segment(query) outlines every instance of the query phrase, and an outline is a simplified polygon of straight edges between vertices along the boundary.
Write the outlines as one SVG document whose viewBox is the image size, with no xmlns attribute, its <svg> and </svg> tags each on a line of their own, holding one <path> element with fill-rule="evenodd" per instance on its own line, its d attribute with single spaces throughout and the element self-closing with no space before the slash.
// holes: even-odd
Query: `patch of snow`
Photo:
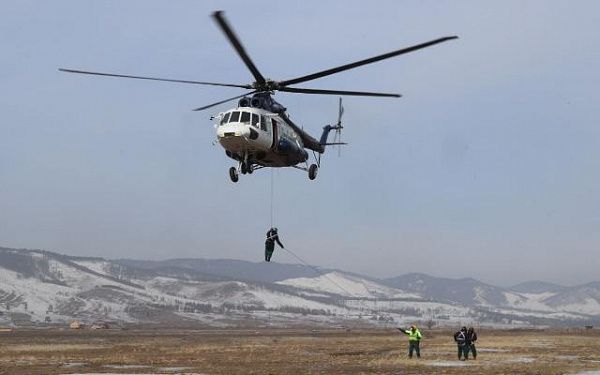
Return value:
<svg viewBox="0 0 600 375">
<path fill-rule="evenodd" d="M 485 291 L 480 287 L 478 286 L 474 288 L 475 296 L 473 299 L 480 305 L 483 306 L 490 306 L 489 302 L 485 299 Z"/>
<path fill-rule="evenodd" d="M 307 289 L 351 297 L 386 298 L 415 298 L 420 299 L 420 296 L 397 289 L 385 286 L 381 284 L 361 278 L 337 272 L 331 272 L 317 277 L 307 278 L 293 278 L 277 282 L 279 284 L 293 286 L 298 288 Z"/>
<path fill-rule="evenodd" d="M 462 367 L 471 365 L 468 362 L 464 361 L 436 361 L 434 362 L 426 362 L 427 365 L 437 367 Z"/>
<path fill-rule="evenodd" d="M 559 308 L 564 311 L 576 313 L 580 313 L 592 315 L 600 315 L 600 303 L 595 299 L 591 297 L 585 299 L 582 303 L 563 305 Z"/>
<path fill-rule="evenodd" d="M 163 372 L 179 372 L 191 369 L 191 367 L 161 367 L 156 369 L 156 370 Z"/>
<path fill-rule="evenodd" d="M 531 363 L 535 361 L 535 359 L 531 357 L 516 357 L 518 358 L 513 358 L 505 360 L 504 362 L 507 363 Z"/>
<path fill-rule="evenodd" d="M 574 360 L 578 360 L 579 358 L 578 356 L 574 355 L 558 355 L 560 356 L 556 356 L 555 358 L 563 360 L 567 360 L 571 361 Z"/>
<path fill-rule="evenodd" d="M 79 367 L 88 365 L 87 363 L 81 362 L 69 362 L 67 363 L 62 363 L 60 366 L 60 367 L 67 368 Z"/>
<path fill-rule="evenodd" d="M 77 260 L 72 262 L 89 269 L 97 273 L 105 275 L 112 276 L 108 271 L 113 263 L 103 260 Z"/>
<path fill-rule="evenodd" d="M 543 301 L 557 294 L 552 292 L 536 293 L 523 293 L 505 292 L 504 294 L 508 301 L 508 305 L 515 308 L 536 311 L 557 311 L 552 307 L 547 305 Z"/>
<path fill-rule="evenodd" d="M 255 296 L 257 300 L 261 301 L 266 308 L 278 308 L 286 306 L 300 307 L 308 309 L 338 310 L 342 311 L 339 307 L 319 302 L 309 300 L 299 297 L 287 294 L 279 293 L 264 289 L 259 289 L 255 290 L 251 290 L 250 293 Z"/>
<path fill-rule="evenodd" d="M 141 375 L 138 373 L 72 373 L 74 374 L 69 374 L 72 375 Z M 164 372 L 163 374 L 157 373 L 145 373 L 142 375 L 164 375 Z M 185 375 L 202 375 L 204 374 L 194 373 L 185 373 Z"/>
<path fill-rule="evenodd" d="M 537 340 L 533 339 L 535 340 L 529 340 L 528 342 L 528 346 L 535 348 L 551 348 L 555 347 L 556 344 L 554 342 L 550 341 L 541 340 Z"/>
</svg>

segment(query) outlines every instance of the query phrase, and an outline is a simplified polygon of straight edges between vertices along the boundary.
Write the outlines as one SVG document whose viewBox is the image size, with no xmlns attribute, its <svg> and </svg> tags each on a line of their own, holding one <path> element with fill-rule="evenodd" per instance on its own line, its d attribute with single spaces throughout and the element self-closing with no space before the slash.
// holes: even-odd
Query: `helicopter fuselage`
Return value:
<svg viewBox="0 0 600 375">
<path fill-rule="evenodd" d="M 293 166 L 308 161 L 308 155 L 302 140 L 302 135 L 297 133 L 279 114 L 255 107 L 238 107 L 221 113 L 215 117 L 218 121 L 215 125 L 217 137 L 221 146 L 225 148 L 227 156 L 240 162 L 244 162 L 250 165 L 259 165 L 265 167 L 286 167 Z"/>
</svg>

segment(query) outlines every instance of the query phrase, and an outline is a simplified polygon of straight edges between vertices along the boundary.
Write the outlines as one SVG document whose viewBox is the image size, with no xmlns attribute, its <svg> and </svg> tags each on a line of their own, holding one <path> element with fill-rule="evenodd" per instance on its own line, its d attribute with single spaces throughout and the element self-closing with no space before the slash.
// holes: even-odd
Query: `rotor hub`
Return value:
<svg viewBox="0 0 600 375">
<path fill-rule="evenodd" d="M 252 88 L 262 92 L 264 91 L 266 92 L 277 91 L 280 87 L 279 82 L 270 79 L 266 79 L 264 82 L 260 82 L 256 81 L 252 84 Z"/>
</svg>

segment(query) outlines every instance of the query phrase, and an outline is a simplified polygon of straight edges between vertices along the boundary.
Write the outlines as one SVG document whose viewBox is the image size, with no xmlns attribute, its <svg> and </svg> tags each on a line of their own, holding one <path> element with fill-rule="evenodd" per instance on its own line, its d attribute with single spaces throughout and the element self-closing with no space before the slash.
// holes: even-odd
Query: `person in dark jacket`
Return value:
<svg viewBox="0 0 600 375">
<path fill-rule="evenodd" d="M 469 327 L 466 334 L 466 340 L 467 352 L 465 356 L 466 357 L 468 357 L 468 352 L 472 353 L 473 360 L 474 359 L 476 359 L 477 355 L 476 347 L 475 346 L 475 342 L 477 339 L 477 335 L 473 328 L 474 327 Z"/>
<path fill-rule="evenodd" d="M 461 329 L 454 334 L 454 339 L 457 344 L 458 348 L 458 359 L 461 360 L 467 360 L 468 358 L 468 348 L 466 344 L 467 342 L 467 329 L 466 327 L 462 327 Z"/>
<path fill-rule="evenodd" d="M 274 251 L 275 246 L 275 242 L 283 249 L 284 247 L 280 241 L 278 235 L 277 228 L 272 228 L 267 232 L 266 236 L 267 236 L 265 243 L 265 260 L 266 262 L 270 262 L 270 260 Z"/>
</svg>

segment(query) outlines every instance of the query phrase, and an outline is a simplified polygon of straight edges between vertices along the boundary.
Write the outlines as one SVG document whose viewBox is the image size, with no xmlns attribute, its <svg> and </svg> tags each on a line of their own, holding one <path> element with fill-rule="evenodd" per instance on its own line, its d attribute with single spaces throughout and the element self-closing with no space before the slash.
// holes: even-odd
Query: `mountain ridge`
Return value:
<svg viewBox="0 0 600 375">
<path fill-rule="evenodd" d="M 454 279 L 436 277 L 421 273 L 411 273 L 390 278 L 379 279 L 341 270 L 320 268 L 306 265 L 257 262 L 239 260 L 183 258 L 158 261 L 72 256 L 41 250 L 0 248 L 0 324 L 28 316 L 31 324 L 67 321 L 71 319 L 94 320 L 114 320 L 127 323 L 185 322 L 213 326 L 235 326 L 251 324 L 341 324 L 349 318 L 376 325 L 382 322 L 434 321 L 438 324 L 455 324 L 468 321 L 482 324 L 529 325 L 561 325 L 600 321 L 600 281 L 569 287 L 536 281 L 523 283 L 507 288 L 499 287 L 468 277 Z"/>
</svg>

